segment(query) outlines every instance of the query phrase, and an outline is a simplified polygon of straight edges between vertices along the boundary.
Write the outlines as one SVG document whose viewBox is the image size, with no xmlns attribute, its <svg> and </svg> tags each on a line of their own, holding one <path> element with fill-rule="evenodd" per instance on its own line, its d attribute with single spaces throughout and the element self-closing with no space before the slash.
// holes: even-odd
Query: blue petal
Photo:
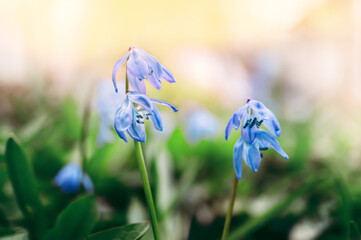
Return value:
<svg viewBox="0 0 361 240">
<path fill-rule="evenodd" d="M 256 135 L 257 141 L 260 149 L 261 148 L 267 148 L 271 147 L 272 148 L 276 151 L 283 157 L 288 160 L 289 158 L 287 154 L 285 153 L 276 139 L 276 138 L 269 133 L 265 131 L 261 130 L 259 130 Z"/>
<path fill-rule="evenodd" d="M 269 115 L 271 117 L 268 119 L 264 119 L 263 124 L 271 133 L 278 137 L 281 137 L 281 128 L 279 123 L 277 119 L 273 113 L 271 111 Z"/>
<path fill-rule="evenodd" d="M 146 88 L 145 84 L 144 79 L 140 79 L 134 76 L 128 71 L 127 74 L 127 78 L 130 84 L 136 92 L 143 93 L 141 94 L 146 94 Z"/>
<path fill-rule="evenodd" d="M 79 189 L 82 175 L 82 171 L 79 165 L 75 163 L 71 163 L 69 164 L 68 164 L 60 170 L 54 179 L 54 183 L 58 186 L 61 187 L 62 192 L 67 193 L 76 193 Z"/>
<path fill-rule="evenodd" d="M 131 91 L 128 94 L 128 95 L 131 100 L 132 101 L 136 103 L 145 109 L 149 111 L 152 111 L 152 107 L 153 105 L 149 97 L 143 94 L 137 92 Z"/>
<path fill-rule="evenodd" d="M 260 152 L 258 146 L 256 142 L 255 142 L 250 145 L 251 144 L 245 144 L 245 147 L 243 153 L 243 157 L 246 164 L 255 172 L 257 172 L 260 164 L 261 159 Z"/>
<path fill-rule="evenodd" d="M 130 101 L 128 96 L 126 96 L 126 98 L 123 103 L 117 110 L 115 114 L 114 121 L 114 125 L 117 131 L 118 132 L 122 132 L 129 128 L 130 124 L 131 126 L 132 118 L 132 108 L 134 108 L 131 101 Z"/>
<path fill-rule="evenodd" d="M 149 74 L 148 80 L 149 78 L 149 83 L 155 88 L 158 90 L 162 89 L 161 88 L 161 82 L 162 84 L 161 78 L 157 78 L 154 74 L 150 75 Z"/>
<path fill-rule="evenodd" d="M 163 74 L 163 78 L 170 83 L 174 83 L 176 82 L 171 72 L 163 65 L 160 66 L 162 66 Z"/>
<path fill-rule="evenodd" d="M 94 187 L 93 183 L 90 178 L 87 174 L 84 174 L 83 177 L 82 181 L 85 191 L 89 193 L 93 193 L 94 191 Z"/>
<path fill-rule="evenodd" d="M 243 150 L 244 142 L 242 137 L 240 137 L 238 141 L 236 143 L 234 147 L 234 151 L 233 158 L 234 166 L 236 174 L 238 180 L 240 180 L 242 176 L 242 164 Z"/>
<path fill-rule="evenodd" d="M 118 90 L 116 82 L 116 75 L 118 71 L 123 64 L 129 56 L 130 55 L 130 51 L 128 51 L 126 55 L 125 55 L 119 59 L 118 59 L 113 68 L 112 77 L 113 84 L 116 92 L 118 92 Z"/>
<path fill-rule="evenodd" d="M 251 100 L 246 104 L 250 107 L 257 113 L 259 114 L 262 119 L 268 119 L 269 117 L 269 115 L 268 115 L 270 111 L 264 104 L 256 100 Z"/>
<path fill-rule="evenodd" d="M 122 139 L 127 143 L 128 143 L 127 137 L 126 136 L 123 131 L 118 130 L 117 127 L 116 123 L 114 121 L 114 127 L 119 137 Z"/>
<path fill-rule="evenodd" d="M 225 139 L 228 140 L 230 134 L 233 128 L 233 115 L 228 122 L 226 127 L 225 130 Z"/>
<path fill-rule="evenodd" d="M 128 71 L 134 76 L 141 79 L 147 79 L 148 77 L 148 73 L 149 71 L 147 63 L 145 62 L 137 51 L 131 50 L 131 54 L 127 62 L 127 71 Z"/>
<path fill-rule="evenodd" d="M 255 112 L 260 121 L 262 118 L 264 126 L 273 134 L 278 137 L 282 136 L 281 135 L 281 128 L 279 123 L 277 119 L 271 110 L 270 110 L 262 103 L 256 100 L 249 100 L 248 104 Z"/>
<path fill-rule="evenodd" d="M 136 117 L 137 113 L 134 109 L 133 111 L 133 120 L 131 125 L 130 128 L 127 129 L 127 132 L 131 138 L 132 137 L 135 140 L 139 142 L 145 142 L 146 140 L 146 135 L 144 123 L 143 124 L 137 123 L 137 119 Z"/>
<path fill-rule="evenodd" d="M 160 100 L 156 100 L 158 99 L 151 98 L 151 102 L 152 101 L 158 104 L 164 105 L 169 107 L 175 112 L 179 111 L 178 110 L 175 106 L 167 102 Z"/>
<path fill-rule="evenodd" d="M 245 127 L 242 126 L 241 129 L 241 133 L 244 139 L 244 141 L 248 143 L 248 144 L 252 144 L 254 141 L 256 137 L 256 133 L 258 132 L 258 129 L 256 125 L 254 125 L 251 129 L 249 126 Z"/>
<path fill-rule="evenodd" d="M 233 114 L 233 127 L 237 130 L 239 128 L 241 119 L 242 119 L 245 111 L 246 111 L 247 107 L 248 106 L 244 106 L 240 108 Z"/>
<path fill-rule="evenodd" d="M 149 76 L 154 76 L 157 81 L 161 83 L 162 81 L 163 71 L 162 66 L 157 59 L 153 56 L 149 54 L 143 50 L 138 48 L 136 48 L 135 51 L 139 51 L 140 54 L 150 68 Z"/>
<path fill-rule="evenodd" d="M 154 127 L 158 130 L 161 131 L 163 130 L 162 121 L 161 115 L 157 107 L 153 104 L 153 110 L 149 116 L 149 117 L 153 123 Z"/>
</svg>

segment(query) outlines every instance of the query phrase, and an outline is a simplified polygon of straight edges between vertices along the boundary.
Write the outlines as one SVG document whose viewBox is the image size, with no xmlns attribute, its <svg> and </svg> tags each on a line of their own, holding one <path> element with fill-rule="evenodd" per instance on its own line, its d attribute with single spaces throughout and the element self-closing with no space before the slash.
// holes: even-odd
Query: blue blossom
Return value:
<svg viewBox="0 0 361 240">
<path fill-rule="evenodd" d="M 115 114 L 114 121 L 114 126 L 119 137 L 123 139 L 126 142 L 128 142 L 125 132 L 127 132 L 130 137 L 137 141 L 142 142 L 146 142 L 146 135 L 145 131 L 144 120 L 150 119 L 157 130 L 162 131 L 163 129 L 161 114 L 155 104 L 155 103 L 165 105 L 171 108 L 175 113 L 179 110 L 169 103 L 159 100 L 151 98 L 138 92 L 131 91 L 127 93 L 127 94 L 122 104 L 117 110 Z M 137 106 L 133 105 L 136 104 Z"/>
<path fill-rule="evenodd" d="M 114 121 L 114 115 L 119 105 L 121 104 L 125 97 L 124 91 L 125 87 L 124 88 L 125 82 L 121 86 L 122 90 L 118 93 L 114 92 L 113 85 L 108 81 L 101 81 L 98 86 L 97 110 L 99 117 L 99 129 L 97 137 L 97 146 L 103 146 L 107 142 L 112 142 L 114 139 L 113 125 Z"/>
<path fill-rule="evenodd" d="M 217 136 L 219 132 L 218 129 L 220 122 L 218 118 L 214 115 L 205 109 L 201 108 L 196 108 L 198 109 L 194 109 L 187 115 L 186 124 L 186 131 L 188 140 L 192 143 L 196 143 L 202 139 L 209 139 Z"/>
<path fill-rule="evenodd" d="M 86 192 L 93 192 L 94 190 L 93 184 L 89 176 L 83 172 L 81 168 L 78 164 L 74 163 L 70 163 L 65 166 L 59 171 L 54 179 L 54 183 L 59 187 L 60 187 L 62 192 L 67 193 L 76 193 L 78 192 L 81 185 L 83 185 Z"/>
<path fill-rule="evenodd" d="M 255 172 L 257 172 L 262 158 L 261 150 L 267 150 L 268 148 L 272 148 L 288 161 L 289 156 L 285 153 L 276 139 L 273 135 L 280 137 L 281 133 L 281 129 L 278 121 L 272 112 L 261 103 L 255 100 L 249 100 L 246 105 L 237 110 L 233 115 L 229 121 L 226 128 L 225 135 L 226 141 L 233 128 L 237 130 L 241 124 L 241 133 L 242 135 L 235 144 L 234 149 L 233 160 L 237 178 L 241 180 L 242 174 L 242 160 Z M 263 124 L 272 134 L 258 128 Z"/>
<path fill-rule="evenodd" d="M 229 121 L 226 127 L 225 134 L 226 141 L 227 140 L 233 128 L 237 130 L 242 122 L 243 127 L 246 125 L 253 125 L 257 123 L 262 124 L 274 135 L 281 138 L 281 128 L 279 123 L 277 119 L 273 113 L 262 103 L 258 101 L 248 99 L 247 104 L 238 109 L 232 116 Z"/>
<path fill-rule="evenodd" d="M 170 83 L 174 83 L 175 79 L 169 70 L 164 66 L 154 57 L 141 49 L 131 45 L 127 54 L 120 58 L 115 64 L 113 68 L 112 77 L 113 82 L 116 92 L 118 92 L 116 81 L 116 75 L 118 71 L 127 59 L 127 65 L 126 63 L 127 70 L 126 75 L 128 80 L 130 84 L 134 90 L 140 93 L 146 94 L 146 88 L 144 80 L 148 79 L 150 84 L 159 91 L 161 88 L 162 80 L 164 79 Z"/>
</svg>

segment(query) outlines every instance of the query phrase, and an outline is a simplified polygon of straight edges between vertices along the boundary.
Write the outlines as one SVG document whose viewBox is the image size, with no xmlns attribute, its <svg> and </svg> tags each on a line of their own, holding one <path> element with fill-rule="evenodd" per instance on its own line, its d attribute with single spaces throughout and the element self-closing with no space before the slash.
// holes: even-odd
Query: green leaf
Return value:
<svg viewBox="0 0 361 240">
<path fill-rule="evenodd" d="M 51 240 L 65 240 L 63 239 L 79 240 L 83 239 L 90 234 L 97 221 L 98 215 L 96 201 L 95 196 L 89 195 L 80 198 L 74 201 L 66 207 L 66 208 L 60 215 L 57 221 L 55 226 L 48 235 L 46 239 Z"/>
<path fill-rule="evenodd" d="M 8 139 L 6 146 L 6 151 L 5 158 L 7 166 L 8 172 L 9 177 L 13 188 L 18 205 L 20 209 L 24 215 L 29 224 L 29 230 L 31 231 L 31 235 L 38 240 L 42 234 L 45 227 L 45 223 L 43 207 L 40 201 L 39 197 L 39 193 L 33 170 L 22 149 L 15 138 L 13 136 Z"/>
<path fill-rule="evenodd" d="M 88 237 L 87 240 L 104 240 L 108 239 L 115 240 L 135 240 L 140 239 L 140 237 L 144 235 L 149 228 L 149 223 L 144 222 L 146 223 L 141 223 L 131 224 L 124 226 L 107 230 L 97 233 L 94 234 Z"/>
<path fill-rule="evenodd" d="M 139 240 L 154 240 L 154 237 L 153 232 L 151 227 L 144 235 L 139 238 Z"/>
</svg>

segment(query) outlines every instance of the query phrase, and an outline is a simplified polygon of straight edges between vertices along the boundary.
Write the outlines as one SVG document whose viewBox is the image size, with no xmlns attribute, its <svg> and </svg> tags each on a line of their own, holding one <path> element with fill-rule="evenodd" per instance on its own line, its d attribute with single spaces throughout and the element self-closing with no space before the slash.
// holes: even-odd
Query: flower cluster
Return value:
<svg viewBox="0 0 361 240">
<path fill-rule="evenodd" d="M 157 130 L 162 131 L 163 129 L 161 114 L 155 104 L 161 104 L 170 107 L 175 113 L 179 110 L 168 102 L 150 98 L 146 94 L 146 86 L 144 81 L 148 79 L 151 85 L 158 90 L 160 90 L 163 79 L 170 83 L 174 83 L 175 79 L 168 69 L 160 63 L 156 58 L 142 50 L 134 46 L 131 46 L 128 52 L 116 62 L 113 69 L 112 78 L 113 83 L 116 93 L 118 89 L 116 81 L 116 75 L 121 66 L 127 61 L 126 66 L 126 78 L 133 90 L 126 89 L 127 92 L 124 101 L 116 111 L 114 119 L 114 126 L 119 137 L 128 142 L 125 132 L 132 138 L 137 141 L 142 142 L 146 142 L 146 137 L 144 121 L 150 119 Z"/>
<path fill-rule="evenodd" d="M 234 166 L 237 178 L 241 180 L 242 174 L 242 158 L 253 171 L 257 172 L 261 161 L 262 156 L 261 150 L 266 150 L 271 147 L 279 153 L 283 157 L 288 160 L 288 155 L 283 150 L 274 136 L 279 137 L 281 136 L 281 130 L 279 122 L 273 113 L 259 101 L 249 99 L 246 104 L 240 108 L 233 114 L 228 123 L 225 130 L 225 137 L 227 141 L 233 128 L 237 130 L 241 125 L 241 133 L 242 135 L 236 143 L 234 147 L 234 152 L 233 156 L 234 160 Z M 263 124 L 271 133 L 258 128 Z"/>
</svg>

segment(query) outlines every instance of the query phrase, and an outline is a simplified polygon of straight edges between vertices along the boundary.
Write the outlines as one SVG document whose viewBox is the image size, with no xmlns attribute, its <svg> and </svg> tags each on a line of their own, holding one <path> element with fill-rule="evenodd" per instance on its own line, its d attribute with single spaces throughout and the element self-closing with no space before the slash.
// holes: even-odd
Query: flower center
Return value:
<svg viewBox="0 0 361 240">
<path fill-rule="evenodd" d="M 255 125 L 257 125 L 258 128 L 261 124 L 262 124 L 263 120 L 258 121 L 256 117 L 252 119 L 248 119 L 243 127 L 244 128 L 246 128 L 248 125 L 250 129 L 251 128 Z"/>
<path fill-rule="evenodd" d="M 145 109 L 138 105 L 136 108 L 136 118 L 137 118 L 136 122 L 140 124 L 144 124 L 144 119 L 149 120 L 149 116 L 153 114 L 148 112 Z"/>
</svg>

